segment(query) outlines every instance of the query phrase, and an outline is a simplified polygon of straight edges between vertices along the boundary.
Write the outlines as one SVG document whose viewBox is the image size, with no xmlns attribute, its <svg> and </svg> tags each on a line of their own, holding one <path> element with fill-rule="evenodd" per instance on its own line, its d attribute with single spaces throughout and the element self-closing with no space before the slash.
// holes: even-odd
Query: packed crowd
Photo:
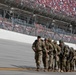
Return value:
<svg viewBox="0 0 76 75">
<path fill-rule="evenodd" d="M 71 15 L 76 17 L 76 0 L 36 0 L 38 4 L 39 3 L 42 4 L 46 7 L 49 7 L 55 10 L 68 15 L 69 17 Z"/>
<path fill-rule="evenodd" d="M 52 1 L 48 0 L 5 0 L 5 2 L 13 3 L 17 5 L 18 7 L 18 5 L 22 6 L 22 8 L 27 7 L 31 8 L 29 7 L 43 11 L 46 11 L 44 12 L 48 11 L 49 14 L 52 10 L 54 14 L 54 12 L 59 13 L 57 12 L 62 13 L 63 13 L 63 14 L 68 16 L 75 17 L 76 15 L 76 1 L 74 0 L 50 0 Z"/>
<path fill-rule="evenodd" d="M 71 35 L 73 36 L 64 34 L 54 32 L 50 29 L 45 26 L 45 28 L 43 25 L 39 24 L 35 24 L 32 26 L 28 24 L 25 22 L 25 25 L 21 24 L 16 24 L 18 23 L 14 24 L 9 20 L 5 18 L 3 19 L 1 16 L 0 18 L 0 28 L 1 28 L 12 31 L 18 32 L 24 34 L 35 36 L 39 35 L 46 38 L 46 37 L 50 37 L 54 39 L 55 40 L 60 40 L 61 39 L 65 41 L 66 42 L 76 43 L 76 35 Z M 16 20 L 16 22 L 17 22 L 17 21 Z"/>
<path fill-rule="evenodd" d="M 12 0 L 14 2 L 19 5 L 19 4 L 24 7 L 25 6 L 33 8 L 38 8 L 36 9 L 42 10 L 43 8 L 44 11 L 47 10 L 49 14 L 51 11 L 52 11 L 56 13 L 58 13 L 58 12 L 71 17 L 76 17 L 76 0 Z M 11 1 L 11 0 L 10 0 L 10 1 Z"/>
<path fill-rule="evenodd" d="M 76 64 L 75 51 L 71 46 L 71 49 L 68 45 L 64 44 L 65 43 L 61 40 L 59 40 L 59 44 L 56 44 L 58 43 L 54 40 L 53 42 L 51 38 L 46 38 L 43 40 L 42 41 L 41 36 L 38 36 L 36 40 L 33 42 L 32 47 L 32 48 L 35 53 L 35 60 L 37 71 L 40 71 L 41 60 L 42 60 L 44 68 L 44 71 L 51 71 L 49 70 L 53 71 L 66 72 L 70 72 L 74 71 L 75 66 Z"/>
</svg>

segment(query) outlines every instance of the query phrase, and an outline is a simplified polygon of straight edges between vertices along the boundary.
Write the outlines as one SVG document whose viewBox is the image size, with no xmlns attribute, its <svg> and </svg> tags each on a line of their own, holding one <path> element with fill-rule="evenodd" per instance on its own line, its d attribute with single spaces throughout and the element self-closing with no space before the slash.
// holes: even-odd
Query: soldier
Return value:
<svg viewBox="0 0 76 75">
<path fill-rule="evenodd" d="M 45 38 L 43 44 L 44 44 L 43 49 L 43 59 L 44 71 L 47 71 L 48 69 L 48 65 L 49 57 L 48 52 L 49 54 L 49 48 L 48 39 Z"/>
<path fill-rule="evenodd" d="M 76 69 L 76 50 L 74 50 L 74 55 L 75 67 Z"/>
<path fill-rule="evenodd" d="M 37 68 L 37 72 L 38 71 L 40 70 L 40 66 L 42 57 L 43 43 L 42 38 L 41 40 L 41 36 L 39 36 L 38 35 L 37 40 L 36 39 L 32 45 L 32 48 L 35 53 L 35 60 Z"/>
<path fill-rule="evenodd" d="M 59 71 L 59 56 L 61 49 L 58 45 L 56 41 L 53 41 L 54 45 L 54 49 L 53 53 L 54 59 L 54 70 L 56 70 L 58 68 Z"/>
<path fill-rule="evenodd" d="M 64 65 L 65 66 L 63 66 L 65 71 L 68 72 L 69 70 L 69 46 L 66 45 L 64 49 L 64 63 L 63 61 Z"/>
<path fill-rule="evenodd" d="M 53 53 L 54 47 L 53 46 L 52 39 L 50 38 L 48 38 L 49 48 L 49 59 L 48 68 L 48 72 L 50 69 L 53 70 Z"/>
<path fill-rule="evenodd" d="M 66 44 L 64 47 L 63 58 L 63 70 L 65 73 L 68 69 L 67 70 L 68 64 L 70 62 L 66 62 L 69 60 L 67 60 L 69 53 L 69 48 Z"/>
<path fill-rule="evenodd" d="M 64 46 L 65 46 L 63 41 L 61 40 L 59 40 L 59 45 L 61 49 L 61 51 L 59 55 L 60 68 L 60 72 L 63 72 L 63 59 L 64 55 L 63 57 L 64 53 L 63 55 L 64 51 Z"/>
<path fill-rule="evenodd" d="M 74 71 L 74 50 L 71 46 L 70 51 L 69 55 L 70 53 L 70 59 L 69 57 L 70 63 L 70 71 Z"/>
</svg>

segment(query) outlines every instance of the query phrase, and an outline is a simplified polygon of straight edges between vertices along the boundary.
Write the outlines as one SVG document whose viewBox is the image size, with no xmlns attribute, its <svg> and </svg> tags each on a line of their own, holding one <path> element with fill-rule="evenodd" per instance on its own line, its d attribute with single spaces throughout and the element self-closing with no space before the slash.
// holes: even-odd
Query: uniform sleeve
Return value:
<svg viewBox="0 0 76 75">
<path fill-rule="evenodd" d="M 57 49 L 59 53 L 61 50 L 60 46 L 57 45 Z"/>
<path fill-rule="evenodd" d="M 49 48 L 51 52 L 52 49 L 53 52 L 54 48 L 52 44 L 49 44 Z"/>
<path fill-rule="evenodd" d="M 45 51 L 47 50 L 44 42 L 43 43 L 43 52 L 47 52 Z"/>
<path fill-rule="evenodd" d="M 34 51 L 36 50 L 36 41 L 38 40 L 35 40 L 32 45 L 33 52 Z"/>
</svg>

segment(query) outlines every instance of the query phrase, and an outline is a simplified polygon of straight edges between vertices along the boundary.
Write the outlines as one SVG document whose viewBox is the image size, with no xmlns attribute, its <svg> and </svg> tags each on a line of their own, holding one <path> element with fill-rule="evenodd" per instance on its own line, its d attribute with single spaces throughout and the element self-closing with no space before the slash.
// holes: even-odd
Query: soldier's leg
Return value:
<svg viewBox="0 0 76 75">
<path fill-rule="evenodd" d="M 58 71 L 60 72 L 61 70 L 61 65 L 60 56 L 59 59 L 59 63 L 58 61 L 59 67 Z"/>
<path fill-rule="evenodd" d="M 75 58 L 74 60 L 74 70 L 75 68 Z"/>
<path fill-rule="evenodd" d="M 37 69 L 37 71 L 39 71 L 41 62 L 42 56 L 42 52 L 37 52 L 39 53 L 35 53 L 35 57 Z"/>
<path fill-rule="evenodd" d="M 46 69 L 46 53 L 43 53 L 43 60 L 42 58 L 43 62 L 44 69 Z"/>
<path fill-rule="evenodd" d="M 55 70 L 57 70 L 57 57 L 55 57 Z"/>
<path fill-rule="evenodd" d="M 70 71 L 72 71 L 72 62 L 70 62 Z"/>
<path fill-rule="evenodd" d="M 70 72 L 70 61 L 68 61 L 68 72 Z"/>
<path fill-rule="evenodd" d="M 70 71 L 73 71 L 73 60 L 71 60 L 70 63 Z"/>
<path fill-rule="evenodd" d="M 59 56 L 57 56 L 57 68 L 59 71 Z"/>
<path fill-rule="evenodd" d="M 72 58 L 71 65 L 71 71 L 74 71 L 74 60 Z"/>
<path fill-rule="evenodd" d="M 45 63 L 45 59 L 44 61 L 45 57 L 44 52 L 42 56 L 43 65 L 45 68 L 45 64 L 44 66 Z"/>
<path fill-rule="evenodd" d="M 56 64 L 57 60 L 56 62 L 56 57 L 54 57 L 53 62 L 53 69 L 55 72 L 56 68 Z"/>
<path fill-rule="evenodd" d="M 38 53 L 35 53 L 35 61 L 37 69 L 38 69 Z"/>
<path fill-rule="evenodd" d="M 47 71 L 48 69 L 48 65 L 49 57 L 48 53 L 45 57 L 45 66 L 44 71 Z"/>
<path fill-rule="evenodd" d="M 64 59 L 63 62 L 63 71 L 66 72 L 66 65 L 67 67 L 66 63 L 66 59 Z"/>
<path fill-rule="evenodd" d="M 55 69 L 55 57 L 53 60 L 53 72 Z"/>
<path fill-rule="evenodd" d="M 48 69 L 51 69 L 52 71 L 53 67 L 53 55 L 50 55 L 49 58 L 49 65 Z"/>
<path fill-rule="evenodd" d="M 47 53 L 46 58 L 46 69 L 48 69 L 49 63 L 49 55 Z"/>
<path fill-rule="evenodd" d="M 60 72 L 63 72 L 63 59 L 60 58 Z"/>
<path fill-rule="evenodd" d="M 68 69 L 69 64 L 68 63 L 68 59 L 66 62 L 67 67 L 66 65 L 66 72 L 68 72 L 69 68 Z"/>
<path fill-rule="evenodd" d="M 62 62 L 60 58 L 60 72 L 62 69 Z"/>
<path fill-rule="evenodd" d="M 75 60 L 75 69 L 76 67 L 76 58 Z"/>
<path fill-rule="evenodd" d="M 38 67 L 40 70 L 40 66 L 42 58 L 42 51 L 38 52 L 38 59 L 37 64 L 38 62 Z"/>
</svg>

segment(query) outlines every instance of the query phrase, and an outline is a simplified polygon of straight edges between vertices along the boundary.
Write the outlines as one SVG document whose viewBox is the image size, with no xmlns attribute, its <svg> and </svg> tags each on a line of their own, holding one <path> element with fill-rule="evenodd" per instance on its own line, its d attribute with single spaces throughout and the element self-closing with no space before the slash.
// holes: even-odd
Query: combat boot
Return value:
<svg viewBox="0 0 76 75">
<path fill-rule="evenodd" d="M 47 72 L 47 69 L 44 69 L 44 72 Z"/>
<path fill-rule="evenodd" d="M 37 67 L 36 71 L 40 71 L 39 67 L 38 69 Z"/>
</svg>

